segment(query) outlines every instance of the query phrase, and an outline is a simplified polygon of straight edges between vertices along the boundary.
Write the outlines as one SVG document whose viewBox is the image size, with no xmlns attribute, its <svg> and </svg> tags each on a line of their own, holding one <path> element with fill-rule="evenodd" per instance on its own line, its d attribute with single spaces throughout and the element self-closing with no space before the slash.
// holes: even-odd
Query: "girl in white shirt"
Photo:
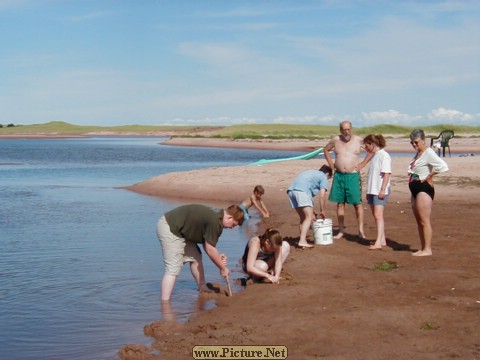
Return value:
<svg viewBox="0 0 480 360">
<path fill-rule="evenodd" d="M 383 149 L 387 143 L 382 135 L 370 134 L 365 137 L 363 141 L 366 151 L 373 154 L 368 172 L 367 181 L 367 201 L 370 206 L 375 220 L 377 231 L 377 235 L 375 243 L 369 246 L 369 250 L 378 250 L 387 245 L 385 233 L 384 214 L 384 208 L 387 202 L 388 197 L 390 193 L 390 179 L 392 170 L 390 155 Z"/>
</svg>

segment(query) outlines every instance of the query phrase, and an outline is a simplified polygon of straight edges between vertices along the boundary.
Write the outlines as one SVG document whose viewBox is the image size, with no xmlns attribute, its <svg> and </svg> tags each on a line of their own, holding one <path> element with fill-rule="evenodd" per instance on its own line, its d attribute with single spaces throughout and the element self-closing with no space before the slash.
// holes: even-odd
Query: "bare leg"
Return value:
<svg viewBox="0 0 480 360">
<path fill-rule="evenodd" d="M 412 199 L 412 207 L 417 223 L 418 230 L 421 242 L 421 248 L 422 249 L 412 254 L 415 256 L 428 256 L 432 255 L 432 250 L 431 246 L 433 233 L 430 219 L 431 215 L 432 206 L 433 202 L 430 196 L 422 192 L 418 194 L 416 199 Z"/>
<path fill-rule="evenodd" d="M 334 239 L 339 239 L 343 237 L 344 233 L 344 219 L 345 207 L 345 203 L 337 203 L 337 214 L 339 230 L 338 234 L 334 236 Z"/>
<path fill-rule="evenodd" d="M 284 241 L 282 242 L 281 253 L 281 258 L 282 268 L 290 252 L 290 246 L 288 242 Z M 266 262 L 267 268 L 266 272 L 269 269 L 274 269 L 276 264 L 275 262 L 275 258 L 271 256 Z M 261 260 L 257 260 L 257 262 L 259 261 Z"/>
<path fill-rule="evenodd" d="M 369 249 L 375 250 L 376 249 L 381 249 L 383 245 L 384 247 L 386 244 L 386 240 L 384 228 L 384 206 L 382 205 L 371 205 L 372 214 L 373 214 L 375 220 L 377 231 L 377 237 L 375 243 L 375 244 L 370 246 Z"/>
<path fill-rule="evenodd" d="M 261 271 L 266 272 L 268 271 L 269 267 L 269 265 L 263 260 L 256 260 L 254 264 L 254 267 Z"/>
<path fill-rule="evenodd" d="M 162 299 L 161 304 L 161 309 L 162 317 L 164 321 L 169 321 L 173 322 L 176 321 L 176 317 L 173 309 L 171 305 L 170 301 L 163 301 Z"/>
<path fill-rule="evenodd" d="M 282 267 L 290 252 L 290 246 L 288 242 L 284 241 L 283 241 L 282 245 L 281 254 L 282 263 Z"/>
<path fill-rule="evenodd" d="M 314 208 L 308 206 L 304 207 L 296 208 L 296 210 L 300 218 L 300 237 L 298 245 L 300 247 L 313 247 L 315 246 L 309 244 L 306 239 L 309 230 L 312 222 L 313 216 L 313 209 Z"/>
<path fill-rule="evenodd" d="M 165 274 L 162 281 L 162 289 L 161 300 L 164 301 L 170 301 L 171 295 L 176 281 L 176 277 L 175 275 L 171 275 Z"/>
<path fill-rule="evenodd" d="M 199 261 L 200 262 L 195 261 L 191 261 L 190 264 L 190 268 L 192 275 L 197 283 L 198 289 L 201 290 L 206 286 L 205 278 L 203 264 L 203 262 Z"/>
<path fill-rule="evenodd" d="M 361 204 L 357 204 L 353 206 L 355 207 L 356 217 L 358 225 L 358 235 L 361 239 L 365 239 L 364 228 L 364 212 L 363 205 Z"/>
</svg>

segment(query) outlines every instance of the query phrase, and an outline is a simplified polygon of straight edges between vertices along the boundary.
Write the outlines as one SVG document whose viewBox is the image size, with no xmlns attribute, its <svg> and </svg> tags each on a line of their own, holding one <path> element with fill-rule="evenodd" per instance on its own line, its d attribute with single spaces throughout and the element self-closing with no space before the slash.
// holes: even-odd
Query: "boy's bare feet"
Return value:
<svg viewBox="0 0 480 360">
<path fill-rule="evenodd" d="M 359 232 L 358 234 L 358 238 L 362 239 L 363 240 L 367 239 L 366 238 L 364 233 L 363 232 Z"/>
<path fill-rule="evenodd" d="M 370 245 L 368 249 L 371 250 L 382 250 L 382 247 L 381 246 L 379 247 L 375 245 Z"/>
<path fill-rule="evenodd" d="M 341 239 L 344 235 L 343 232 L 340 232 L 333 237 L 335 240 Z"/>
<path fill-rule="evenodd" d="M 432 254 L 432 252 L 430 251 L 423 250 L 419 250 L 411 254 L 414 256 L 431 256 Z"/>
</svg>

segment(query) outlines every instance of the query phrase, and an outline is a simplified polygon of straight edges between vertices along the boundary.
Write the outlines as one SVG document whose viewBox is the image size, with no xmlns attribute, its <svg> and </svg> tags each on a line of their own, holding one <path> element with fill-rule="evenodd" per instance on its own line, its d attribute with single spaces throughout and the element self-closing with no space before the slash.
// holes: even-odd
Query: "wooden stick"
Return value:
<svg viewBox="0 0 480 360">
<path fill-rule="evenodd" d="M 228 295 L 229 297 L 233 296 L 230 283 L 229 276 L 226 276 L 226 280 L 228 289 Z"/>
</svg>

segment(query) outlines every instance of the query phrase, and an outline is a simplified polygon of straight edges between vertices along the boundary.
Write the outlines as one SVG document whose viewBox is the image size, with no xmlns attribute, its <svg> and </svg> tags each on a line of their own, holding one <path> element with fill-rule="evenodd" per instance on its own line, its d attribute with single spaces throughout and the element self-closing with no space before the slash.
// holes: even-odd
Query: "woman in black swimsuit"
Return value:
<svg viewBox="0 0 480 360">
<path fill-rule="evenodd" d="M 410 163 L 408 171 L 409 176 L 409 187 L 411 194 L 411 206 L 416 220 L 421 242 L 421 249 L 412 254 L 415 256 L 428 256 L 432 255 L 432 250 L 431 246 L 432 238 L 432 228 L 430 219 L 435 192 L 433 182 L 433 176 L 442 172 L 448 171 L 448 165 L 426 144 L 424 131 L 420 129 L 415 129 L 410 133 L 411 144 L 416 151 L 416 154 Z"/>
</svg>

